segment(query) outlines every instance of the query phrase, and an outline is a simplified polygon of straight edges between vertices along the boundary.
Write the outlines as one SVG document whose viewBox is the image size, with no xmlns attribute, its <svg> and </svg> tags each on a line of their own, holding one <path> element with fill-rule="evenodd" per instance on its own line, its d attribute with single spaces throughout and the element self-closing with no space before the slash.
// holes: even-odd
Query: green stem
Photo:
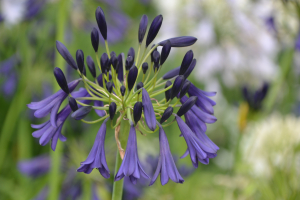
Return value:
<svg viewBox="0 0 300 200">
<path fill-rule="evenodd" d="M 128 122 L 123 120 L 124 119 L 120 119 L 121 121 L 121 127 L 119 133 L 119 140 L 123 149 L 126 149 L 126 142 L 129 134 L 130 126 Z M 124 178 L 118 181 L 115 181 L 113 185 L 113 189 L 112 200 L 120 200 L 122 199 L 123 189 Z M 116 175 L 121 165 L 122 161 L 122 159 L 118 150 L 117 151 L 115 169 L 115 175 Z"/>
</svg>

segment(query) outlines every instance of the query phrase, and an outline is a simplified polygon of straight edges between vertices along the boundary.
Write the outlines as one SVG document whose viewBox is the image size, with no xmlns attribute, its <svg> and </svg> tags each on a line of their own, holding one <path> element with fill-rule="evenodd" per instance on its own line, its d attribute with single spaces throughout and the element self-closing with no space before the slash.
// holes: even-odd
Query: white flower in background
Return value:
<svg viewBox="0 0 300 200">
<path fill-rule="evenodd" d="M 283 45 L 292 45 L 293 38 L 291 33 L 297 33 L 296 16 L 291 15 L 289 6 L 283 6 L 281 1 L 263 0 L 254 1 L 248 0 L 185 0 L 161 1 L 157 0 L 154 5 L 157 5 L 157 9 L 161 12 L 165 13 L 164 18 L 164 29 L 167 36 L 163 35 L 162 38 L 172 37 L 179 33 L 187 35 L 195 35 L 198 39 L 197 43 L 199 52 L 194 55 L 202 55 L 197 58 L 197 71 L 196 75 L 198 80 L 210 87 L 210 83 L 220 82 L 227 87 L 232 87 L 245 84 L 257 86 L 265 81 L 270 82 L 276 79 L 278 74 L 277 57 L 279 51 Z M 278 36 L 267 26 L 266 21 L 270 16 L 274 16 L 278 30 Z M 170 19 L 170 23 L 166 21 Z"/>
<path fill-rule="evenodd" d="M 25 11 L 25 4 L 26 0 L 2 0 L 0 6 L 1 4 L 1 14 L 2 14 L 6 24 L 9 25 L 13 25 L 19 23 L 22 19 L 23 15 Z"/>
<path fill-rule="evenodd" d="M 292 115 L 284 116 L 277 114 L 273 114 L 268 118 L 259 122 L 253 122 L 253 124 L 249 124 L 246 130 L 241 143 L 241 149 L 242 157 L 245 161 L 253 170 L 253 174 L 257 176 L 262 176 L 267 178 L 272 177 L 275 168 L 282 169 L 287 171 L 291 171 L 299 168 L 299 154 L 295 150 L 300 142 L 300 119 Z"/>
</svg>

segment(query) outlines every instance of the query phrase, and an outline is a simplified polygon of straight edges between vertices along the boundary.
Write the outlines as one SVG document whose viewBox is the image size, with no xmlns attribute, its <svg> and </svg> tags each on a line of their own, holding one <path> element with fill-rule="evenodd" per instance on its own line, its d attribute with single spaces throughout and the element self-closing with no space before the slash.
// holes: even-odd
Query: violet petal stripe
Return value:
<svg viewBox="0 0 300 200">
<path fill-rule="evenodd" d="M 171 44 L 172 47 L 184 47 L 193 45 L 197 40 L 197 38 L 190 36 L 183 36 L 179 37 L 176 37 L 165 40 L 159 43 L 160 46 L 166 45 L 164 44 L 169 40 Z"/>
<path fill-rule="evenodd" d="M 196 116 L 202 121 L 206 123 L 214 123 L 218 120 L 217 119 L 216 117 L 205 112 L 200 109 L 196 106 L 194 106 L 196 105 L 192 106 L 191 111 L 193 111 Z M 188 96 L 183 96 L 180 101 L 181 101 L 182 104 L 186 102 L 188 98 L 186 97 Z"/>
<path fill-rule="evenodd" d="M 143 88 L 142 91 L 142 99 L 144 115 L 146 123 L 150 130 L 154 131 L 156 127 L 156 119 L 155 114 L 151 100 L 148 93 L 147 93 L 146 89 Z"/>
</svg>

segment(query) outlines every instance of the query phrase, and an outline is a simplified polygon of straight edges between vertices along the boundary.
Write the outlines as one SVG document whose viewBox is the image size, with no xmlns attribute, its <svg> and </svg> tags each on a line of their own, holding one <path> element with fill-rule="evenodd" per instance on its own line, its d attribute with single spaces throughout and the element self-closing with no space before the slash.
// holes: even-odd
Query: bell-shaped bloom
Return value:
<svg viewBox="0 0 300 200">
<path fill-rule="evenodd" d="M 63 90 L 59 90 L 59 91 L 45 99 L 41 101 L 37 102 L 32 102 L 26 106 L 32 110 L 37 110 L 34 112 L 34 116 L 38 118 L 42 118 L 50 114 L 50 120 L 51 124 L 53 127 L 57 127 L 57 118 L 59 114 L 57 114 L 61 104 L 65 99 L 68 95 Z M 69 91 L 72 92 L 76 87 L 80 81 L 79 79 L 73 81 L 68 84 Z M 62 118 L 61 114 L 60 115 Z"/>
<path fill-rule="evenodd" d="M 216 104 L 214 101 L 207 97 L 215 96 L 216 92 L 207 92 L 200 89 L 195 86 L 196 85 L 191 84 L 190 88 L 189 89 L 188 94 L 191 96 L 197 96 L 198 98 L 197 102 L 196 100 L 196 105 L 203 111 L 209 114 L 213 114 L 214 112 L 213 106 L 217 105 Z"/>
<path fill-rule="evenodd" d="M 147 91 L 143 87 L 142 92 L 142 99 L 144 115 L 146 123 L 150 130 L 154 131 L 156 127 L 156 119 L 155 114 L 151 100 Z"/>
<path fill-rule="evenodd" d="M 76 170 L 79 172 L 83 172 L 87 174 L 90 174 L 94 168 L 97 168 L 101 174 L 104 178 L 109 178 L 110 176 L 110 172 L 107 165 L 105 154 L 105 150 L 104 145 L 106 133 L 106 124 L 109 118 L 105 119 L 100 128 L 98 132 L 93 146 L 87 158 L 84 162 L 81 162 L 81 166 Z"/>
<path fill-rule="evenodd" d="M 168 183 L 169 179 L 177 183 L 182 183 L 185 181 L 184 180 L 179 173 L 176 166 L 172 156 L 167 138 L 165 133 L 162 127 L 158 122 L 157 124 L 159 127 L 159 133 L 160 149 L 160 153 L 157 167 L 155 172 L 150 183 L 151 186 L 156 180 L 159 174 L 161 174 L 161 184 L 164 185 Z"/>
<path fill-rule="evenodd" d="M 197 38 L 190 36 L 179 36 L 181 37 L 176 37 L 165 40 L 159 43 L 160 46 L 162 46 L 166 44 L 168 40 L 170 41 L 171 45 L 171 47 L 184 47 L 193 45 L 197 40 Z"/>
<path fill-rule="evenodd" d="M 219 149 L 219 147 L 212 141 L 210 139 L 205 133 L 206 131 L 206 125 L 204 128 L 202 125 L 197 118 L 197 117 L 192 111 L 188 111 L 185 115 L 185 119 L 186 123 L 193 132 L 201 142 L 200 145 L 203 150 L 208 153 L 216 153 Z"/>
<path fill-rule="evenodd" d="M 138 157 L 137 144 L 136 133 L 135 128 L 133 124 L 131 124 L 130 130 L 127 143 L 125 154 L 121 165 L 115 177 L 115 181 L 119 181 L 120 180 L 125 176 L 129 176 L 130 180 L 134 185 L 138 181 L 136 180 L 141 178 L 141 174 L 144 178 L 149 178 L 149 177 L 144 171 L 142 167 Z"/>
<path fill-rule="evenodd" d="M 176 115 L 176 117 L 175 117 L 179 128 L 187 144 L 188 149 L 187 149 L 186 153 L 182 156 L 182 158 L 190 154 L 190 157 L 193 165 L 197 168 L 198 166 L 198 161 L 204 164 L 208 164 L 209 162 L 209 158 L 213 158 L 216 157 L 216 153 L 214 152 L 208 152 L 204 151 L 201 147 L 202 143 L 201 141 L 189 127 L 180 117 Z"/>
<path fill-rule="evenodd" d="M 36 138 L 40 138 L 39 142 L 42 146 L 46 145 L 51 139 L 51 147 L 54 152 L 56 147 L 56 145 L 59 138 L 62 142 L 66 141 L 66 139 L 61 133 L 62 128 L 65 121 L 72 111 L 70 107 L 70 105 L 66 105 L 58 114 L 56 114 L 55 120 L 56 118 L 55 123 L 57 126 L 53 126 L 51 122 L 51 118 L 47 121 L 44 123 L 37 125 L 31 124 L 32 128 L 40 130 L 34 131 L 31 135 Z M 80 88 L 79 91 L 71 93 L 74 98 L 82 97 L 85 97 L 89 95 L 87 91 L 83 88 Z M 88 103 L 90 101 L 86 100 L 81 101 L 84 103 Z M 81 107 L 80 104 L 79 107 Z"/>
</svg>

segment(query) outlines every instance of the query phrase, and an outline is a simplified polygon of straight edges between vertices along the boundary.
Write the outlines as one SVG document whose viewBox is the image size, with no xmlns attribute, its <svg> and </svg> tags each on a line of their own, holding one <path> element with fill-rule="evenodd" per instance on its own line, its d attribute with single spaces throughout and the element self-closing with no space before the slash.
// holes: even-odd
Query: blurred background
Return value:
<svg viewBox="0 0 300 200">
<path fill-rule="evenodd" d="M 208 126 L 207 134 L 219 147 L 218 156 L 207 165 L 200 164 L 197 170 L 193 168 L 189 157 L 178 159 L 186 151 L 186 145 L 183 139 L 178 137 L 180 133 L 176 124 L 165 129 L 170 146 L 180 172 L 185 180 L 184 184 L 176 184 L 171 181 L 163 187 L 158 180 L 153 186 L 148 187 L 149 181 L 142 181 L 133 187 L 126 178 L 123 199 L 208 199 L 300 199 L 300 94 L 299 85 L 300 63 L 300 1 L 296 0 L 112 0 L 1 0 L 0 7 L 0 174 L 0 200 L 51 199 L 111 199 L 113 176 L 106 181 L 95 169 L 90 175 L 75 172 L 81 161 L 84 161 L 92 146 L 100 124 L 87 125 L 71 119 L 67 120 L 62 133 L 69 139 L 65 142 L 59 142 L 55 153 L 50 149 L 50 145 L 40 146 L 37 139 L 33 138 L 31 124 L 37 124 L 46 121 L 36 119 L 26 105 L 33 101 L 38 101 L 52 94 L 58 87 L 53 76 L 53 69 L 57 66 L 63 68 L 69 82 L 77 77 L 55 50 L 55 40 L 63 42 L 74 57 L 76 49 L 82 49 L 86 55 L 94 55 L 90 39 L 90 31 L 97 26 L 94 14 L 97 6 L 102 6 L 108 23 L 108 41 L 111 49 L 118 54 L 122 52 L 126 53 L 130 47 L 138 48 L 137 33 L 140 19 L 143 14 L 147 14 L 150 22 L 158 13 L 164 16 L 163 26 L 154 42 L 177 36 L 190 35 L 198 38 L 196 44 L 190 47 L 173 49 L 165 65 L 162 73 L 179 66 L 184 55 L 188 50 L 192 49 L 197 60 L 196 68 L 189 79 L 200 88 L 209 91 L 217 91 L 215 112 L 218 122 Z M 149 134 L 145 136 L 138 134 L 139 157 L 151 176 L 156 167 L 159 143 L 158 134 Z M 107 161 L 113 175 L 116 151 L 116 146 L 113 130 L 108 129 L 105 146 Z M 99 48 L 100 54 L 106 50 L 103 41 Z M 97 113 L 91 113 L 88 118 L 93 119 Z"/>
</svg>

